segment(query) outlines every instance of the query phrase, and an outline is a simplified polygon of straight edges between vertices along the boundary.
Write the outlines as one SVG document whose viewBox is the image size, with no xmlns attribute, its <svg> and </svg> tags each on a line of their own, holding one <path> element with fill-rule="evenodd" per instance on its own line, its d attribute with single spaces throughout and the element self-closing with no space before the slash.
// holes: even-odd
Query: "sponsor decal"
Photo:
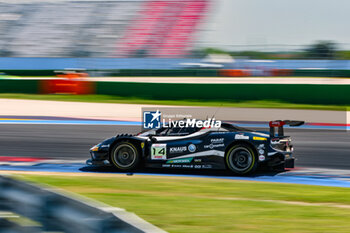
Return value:
<svg viewBox="0 0 350 233">
<path fill-rule="evenodd" d="M 189 165 L 175 164 L 163 164 L 162 167 L 175 168 L 193 168 L 193 165 Z"/>
<path fill-rule="evenodd" d="M 212 140 L 211 138 L 211 143 L 223 143 L 224 142 L 224 138 L 213 138 Z"/>
<path fill-rule="evenodd" d="M 207 148 L 211 149 L 216 148 L 223 147 L 226 145 L 222 143 L 223 144 L 214 144 L 204 145 L 204 149 L 209 149 Z"/>
<path fill-rule="evenodd" d="M 108 144 L 106 145 L 101 145 L 101 148 L 109 148 L 111 146 Z"/>
<path fill-rule="evenodd" d="M 259 155 L 259 161 L 264 161 L 265 160 L 265 156 L 263 155 Z"/>
<path fill-rule="evenodd" d="M 259 152 L 259 154 L 264 154 L 265 151 L 262 149 L 260 149 Z"/>
<path fill-rule="evenodd" d="M 245 136 L 244 134 L 236 134 L 235 137 L 236 140 L 249 140 L 249 136 Z"/>
<path fill-rule="evenodd" d="M 196 150 L 196 146 L 194 144 L 190 144 L 188 147 L 189 152 L 195 152 Z"/>
<path fill-rule="evenodd" d="M 169 153 L 181 153 L 187 151 L 187 147 L 185 146 L 181 146 L 183 147 L 170 147 L 169 149 Z"/>
<path fill-rule="evenodd" d="M 260 144 L 258 147 L 258 149 L 265 149 L 265 145 L 264 144 Z"/>
<path fill-rule="evenodd" d="M 145 143 L 142 142 L 141 145 L 142 150 L 143 149 L 145 144 Z"/>
<path fill-rule="evenodd" d="M 184 164 L 162 164 L 162 167 L 169 168 L 178 168 L 195 169 L 211 169 L 212 167 L 212 165 L 200 165 Z"/>
<path fill-rule="evenodd" d="M 151 148 L 151 159 L 154 160 L 165 160 L 167 159 L 166 152 L 166 144 L 153 144 Z"/>
<path fill-rule="evenodd" d="M 254 136 L 253 139 L 253 140 L 262 141 L 266 141 L 267 139 L 268 138 Z"/>
<path fill-rule="evenodd" d="M 143 127 L 146 129 L 153 129 L 160 128 L 161 126 L 161 113 L 158 109 L 157 111 L 144 111 L 143 114 Z"/>
<path fill-rule="evenodd" d="M 194 159 L 194 162 L 202 162 L 202 159 Z"/>
<path fill-rule="evenodd" d="M 193 168 L 193 165 L 182 165 L 182 168 Z"/>
<path fill-rule="evenodd" d="M 193 159 L 193 157 L 191 158 L 187 158 L 175 159 L 169 160 L 165 163 L 191 163 Z"/>
</svg>

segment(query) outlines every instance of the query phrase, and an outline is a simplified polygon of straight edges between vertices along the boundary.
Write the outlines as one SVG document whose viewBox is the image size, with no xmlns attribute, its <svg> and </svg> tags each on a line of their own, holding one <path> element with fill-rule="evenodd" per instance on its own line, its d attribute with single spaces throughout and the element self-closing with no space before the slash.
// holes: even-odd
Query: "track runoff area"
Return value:
<svg viewBox="0 0 350 233">
<path fill-rule="evenodd" d="M 141 122 L 135 121 L 126 121 L 53 117 L 44 117 L 2 116 L 0 120 L 0 148 L 2 148 L 0 159 L 0 171 L 60 172 L 87 173 L 120 173 L 109 167 L 93 167 L 85 165 L 85 160 L 89 158 L 89 148 L 104 139 L 119 133 L 136 133 L 140 131 Z M 332 124 L 307 124 L 297 129 L 285 128 L 286 135 L 291 135 L 295 149 L 296 168 L 283 172 L 259 171 L 253 175 L 244 177 L 236 176 L 224 171 L 206 171 L 155 169 L 142 169 L 132 174 L 135 175 L 160 176 L 173 176 L 241 180 L 288 183 L 342 187 L 350 187 L 350 158 L 348 154 L 350 150 L 348 125 Z M 238 122 L 239 126 L 268 130 L 268 122 Z"/>
</svg>

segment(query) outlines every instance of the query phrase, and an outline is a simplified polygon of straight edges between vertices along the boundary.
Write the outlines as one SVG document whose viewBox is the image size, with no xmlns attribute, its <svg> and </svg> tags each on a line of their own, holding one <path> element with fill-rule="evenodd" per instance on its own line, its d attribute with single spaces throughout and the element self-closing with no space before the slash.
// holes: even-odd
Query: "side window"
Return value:
<svg viewBox="0 0 350 233">
<path fill-rule="evenodd" d="M 166 135 L 169 136 L 176 136 L 174 135 L 178 136 L 180 132 L 181 134 L 184 129 L 185 128 L 182 128 L 176 127 L 178 128 L 173 127 L 175 128 L 171 128 L 168 130 Z"/>
<path fill-rule="evenodd" d="M 169 128 L 161 128 L 156 131 L 156 135 L 162 136 L 166 136 L 168 129 Z"/>
<path fill-rule="evenodd" d="M 175 128 L 172 128 L 167 131 L 167 135 L 170 136 L 183 136 L 191 134 L 197 131 L 199 129 L 192 127 L 186 127 L 182 128 L 178 127 L 173 127 Z"/>
</svg>

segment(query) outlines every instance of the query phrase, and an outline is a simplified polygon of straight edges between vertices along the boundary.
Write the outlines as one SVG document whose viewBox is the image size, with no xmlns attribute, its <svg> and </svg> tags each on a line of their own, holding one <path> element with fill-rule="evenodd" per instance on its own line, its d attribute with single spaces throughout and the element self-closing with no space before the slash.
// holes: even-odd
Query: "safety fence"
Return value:
<svg viewBox="0 0 350 233">
<path fill-rule="evenodd" d="M 126 77 L 140 77 L 144 76 L 146 77 L 150 76 L 157 77 L 252 77 L 256 76 L 277 77 L 350 77 L 350 70 L 334 69 L 269 69 L 265 69 L 107 69 L 99 70 L 92 69 L 90 70 L 85 70 L 93 76 Z M 2 69 L 0 72 L 6 75 L 25 76 L 54 76 L 56 70 L 15 70 L 8 70 Z"/>
<path fill-rule="evenodd" d="M 8 177 L 0 176 L 0 232 L 24 232 L 28 233 L 37 232 L 60 232 L 75 233 L 79 232 L 90 233 L 117 233 L 166 232 L 145 221 L 133 214 L 129 213 L 122 209 L 114 208 L 99 203 L 86 200 L 83 201 L 76 197 L 71 197 L 66 194 L 14 179 Z M 1 217 L 7 212 L 7 217 Z M 9 214 L 13 214 L 12 218 Z"/>
<path fill-rule="evenodd" d="M 185 83 L 180 84 L 168 83 L 148 83 L 126 82 L 106 82 L 102 81 L 94 82 L 90 81 L 64 80 L 37 80 L 15 79 L 0 79 L 0 93 L 48 94 L 91 94 L 112 95 L 124 97 L 131 97 L 158 100 L 189 100 L 212 101 L 232 101 L 271 100 L 275 100 L 283 102 L 310 104 L 343 105 L 350 105 L 350 85 L 342 84 L 327 85 L 323 84 L 207 84 Z"/>
</svg>

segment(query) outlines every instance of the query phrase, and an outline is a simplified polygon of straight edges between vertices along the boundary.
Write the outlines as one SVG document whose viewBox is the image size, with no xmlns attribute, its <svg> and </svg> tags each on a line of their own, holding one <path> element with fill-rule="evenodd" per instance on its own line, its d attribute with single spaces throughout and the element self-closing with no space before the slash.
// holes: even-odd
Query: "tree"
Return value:
<svg viewBox="0 0 350 233">
<path fill-rule="evenodd" d="M 319 41 L 314 44 L 310 45 L 305 51 L 306 55 L 307 58 L 318 59 L 334 59 L 336 54 L 336 45 L 334 42 L 330 41 Z"/>
</svg>

